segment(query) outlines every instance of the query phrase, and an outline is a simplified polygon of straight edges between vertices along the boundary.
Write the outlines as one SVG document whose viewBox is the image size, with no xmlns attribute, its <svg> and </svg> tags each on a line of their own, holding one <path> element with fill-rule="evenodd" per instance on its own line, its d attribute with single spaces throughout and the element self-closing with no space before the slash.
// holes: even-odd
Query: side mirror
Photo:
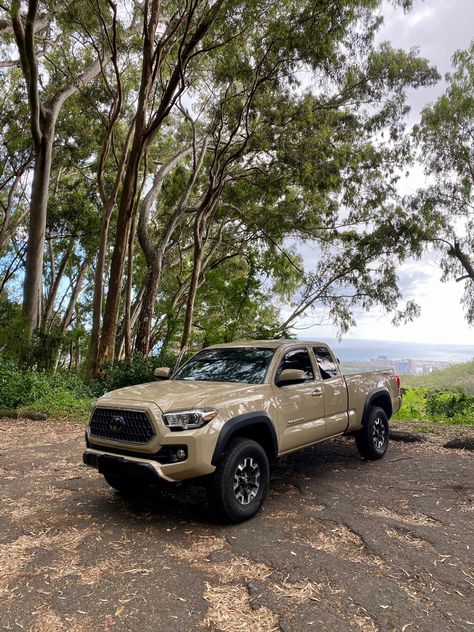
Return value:
<svg viewBox="0 0 474 632">
<path fill-rule="evenodd" d="M 158 379 L 169 379 L 170 375 L 170 368 L 168 367 L 159 367 L 154 370 L 154 376 Z"/>
<path fill-rule="evenodd" d="M 306 380 L 305 376 L 305 372 L 303 370 L 295 369 L 284 369 L 281 373 L 278 380 L 278 385 L 281 386 L 291 384 L 304 382 Z"/>
</svg>

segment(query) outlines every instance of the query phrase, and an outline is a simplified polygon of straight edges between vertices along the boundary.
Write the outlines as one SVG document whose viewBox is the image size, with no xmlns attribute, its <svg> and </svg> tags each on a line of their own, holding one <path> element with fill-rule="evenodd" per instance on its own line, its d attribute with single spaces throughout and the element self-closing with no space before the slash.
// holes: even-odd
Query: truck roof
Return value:
<svg viewBox="0 0 474 632">
<path fill-rule="evenodd" d="M 263 348 L 278 348 L 284 346 L 299 346 L 303 344 L 306 345 L 322 345 L 327 346 L 326 344 L 320 341 L 306 340 L 282 339 L 277 339 L 273 340 L 258 340 L 238 341 L 227 343 L 216 344 L 207 348 L 240 348 L 244 347 Z"/>
</svg>

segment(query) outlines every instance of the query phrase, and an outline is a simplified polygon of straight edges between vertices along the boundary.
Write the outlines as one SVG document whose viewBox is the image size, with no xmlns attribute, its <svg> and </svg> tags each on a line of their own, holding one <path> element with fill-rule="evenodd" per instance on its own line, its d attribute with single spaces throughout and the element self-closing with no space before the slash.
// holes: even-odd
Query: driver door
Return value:
<svg viewBox="0 0 474 632">
<path fill-rule="evenodd" d="M 284 355 L 277 369 L 273 386 L 276 403 L 280 411 L 279 427 L 280 445 L 281 452 L 286 452 L 317 441 L 325 437 L 324 403 L 322 384 L 320 378 L 316 380 L 309 354 L 307 349 L 302 348 L 289 351 Z M 280 373 L 286 369 L 297 369 L 305 371 L 305 382 L 285 384 L 279 385 L 278 380 Z"/>
</svg>

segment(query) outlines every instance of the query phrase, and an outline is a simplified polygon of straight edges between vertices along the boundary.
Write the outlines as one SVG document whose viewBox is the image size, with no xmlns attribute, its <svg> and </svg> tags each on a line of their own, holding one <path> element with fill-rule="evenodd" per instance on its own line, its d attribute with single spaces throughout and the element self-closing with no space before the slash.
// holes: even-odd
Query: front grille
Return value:
<svg viewBox="0 0 474 632">
<path fill-rule="evenodd" d="M 152 425 L 145 412 L 116 409 L 112 409 L 97 407 L 94 412 L 90 424 L 90 434 L 93 436 L 130 443 L 145 444 L 149 442 L 155 435 Z"/>
</svg>

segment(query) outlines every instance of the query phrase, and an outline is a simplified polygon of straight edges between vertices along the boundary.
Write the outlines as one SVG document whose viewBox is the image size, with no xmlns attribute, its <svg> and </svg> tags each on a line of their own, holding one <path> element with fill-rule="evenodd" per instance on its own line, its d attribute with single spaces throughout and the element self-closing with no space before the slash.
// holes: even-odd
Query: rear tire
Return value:
<svg viewBox="0 0 474 632">
<path fill-rule="evenodd" d="M 268 458 L 264 449 L 260 444 L 252 440 L 244 438 L 236 438 L 230 440 L 211 480 L 207 488 L 209 501 L 219 515 L 227 521 L 238 523 L 249 519 L 256 515 L 262 506 L 267 494 L 270 475 Z"/>
<path fill-rule="evenodd" d="M 361 456 L 368 460 L 376 460 L 382 458 L 387 451 L 389 440 L 389 425 L 387 415 L 383 409 L 379 407 L 372 407 L 369 411 L 367 418 L 361 430 L 355 433 L 355 437 L 356 445 Z"/>
</svg>

